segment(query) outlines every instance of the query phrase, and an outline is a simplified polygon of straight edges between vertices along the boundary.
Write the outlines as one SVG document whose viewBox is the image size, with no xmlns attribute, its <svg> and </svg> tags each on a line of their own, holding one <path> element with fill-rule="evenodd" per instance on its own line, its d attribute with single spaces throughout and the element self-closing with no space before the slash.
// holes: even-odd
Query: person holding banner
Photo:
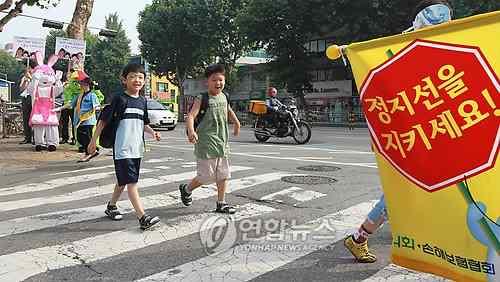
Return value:
<svg viewBox="0 0 500 282">
<path fill-rule="evenodd" d="M 377 259 L 376 255 L 370 252 L 368 245 L 368 238 L 382 226 L 384 222 L 388 220 L 388 217 L 384 195 L 383 194 L 369 213 L 364 221 L 354 233 L 347 236 L 344 240 L 344 245 L 352 254 L 358 262 L 365 263 L 374 263 Z M 416 30 L 430 26 L 439 24 L 450 21 L 453 14 L 452 8 L 449 2 L 445 0 L 422 0 L 416 7 L 412 17 L 412 27 L 406 30 L 407 31 Z"/>
</svg>

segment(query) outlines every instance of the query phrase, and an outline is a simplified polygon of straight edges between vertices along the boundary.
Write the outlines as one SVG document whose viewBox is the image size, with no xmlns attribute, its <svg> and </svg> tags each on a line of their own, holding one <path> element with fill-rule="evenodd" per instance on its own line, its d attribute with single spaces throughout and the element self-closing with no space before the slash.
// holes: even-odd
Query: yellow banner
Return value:
<svg viewBox="0 0 500 282">
<path fill-rule="evenodd" d="M 349 45 L 344 50 L 350 61 L 373 142 L 386 201 L 393 238 L 392 247 L 392 261 L 399 265 L 420 271 L 432 273 L 458 281 L 500 281 L 500 168 L 498 157 L 500 134 L 500 89 L 498 75 L 500 68 L 500 11 L 467 18 L 409 33 Z"/>
</svg>

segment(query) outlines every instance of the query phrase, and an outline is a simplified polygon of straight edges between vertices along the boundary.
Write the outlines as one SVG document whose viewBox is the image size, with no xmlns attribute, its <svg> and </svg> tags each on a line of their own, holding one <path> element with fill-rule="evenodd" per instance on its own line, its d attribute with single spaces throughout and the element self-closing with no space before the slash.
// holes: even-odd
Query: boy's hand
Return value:
<svg viewBox="0 0 500 282">
<path fill-rule="evenodd" d="M 155 131 L 154 134 L 154 138 L 157 140 L 155 141 L 160 141 L 161 140 L 161 136 L 160 132 Z"/>
<path fill-rule="evenodd" d="M 96 149 L 96 143 L 95 141 L 91 141 L 88 146 L 87 149 L 88 153 L 91 154 L 95 153 Z"/>
<path fill-rule="evenodd" d="M 198 136 L 196 132 L 192 131 L 194 132 L 188 132 L 188 141 L 193 144 L 196 144 L 198 140 Z"/>
<path fill-rule="evenodd" d="M 235 136 L 239 136 L 240 131 L 240 127 L 241 127 L 239 123 L 235 123 L 237 124 L 234 124 L 233 129 L 233 135 Z"/>
</svg>

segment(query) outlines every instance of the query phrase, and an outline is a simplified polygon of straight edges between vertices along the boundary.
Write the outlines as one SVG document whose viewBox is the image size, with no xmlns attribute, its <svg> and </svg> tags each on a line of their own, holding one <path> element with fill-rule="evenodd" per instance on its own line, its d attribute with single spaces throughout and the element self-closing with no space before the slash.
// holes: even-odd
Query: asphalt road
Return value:
<svg viewBox="0 0 500 282">
<path fill-rule="evenodd" d="M 257 143 L 250 129 L 243 129 L 240 136 L 231 138 L 231 161 L 233 172 L 226 201 L 237 207 L 238 213 L 232 216 L 215 215 L 215 193 L 213 185 L 194 191 L 194 204 L 185 208 L 180 202 L 177 186 L 190 180 L 196 168 L 192 146 L 186 142 L 181 124 L 173 131 L 162 131 L 163 141 L 150 142 L 141 169 L 140 193 L 148 213 L 158 215 L 162 221 L 158 227 L 141 232 L 125 192 L 119 205 L 126 213 L 122 221 L 111 221 L 104 217 L 103 211 L 113 189 L 114 173 L 111 157 L 104 154 L 89 163 L 62 162 L 31 170 L 14 171 L 0 180 L 0 281 L 182 281 L 401 281 L 442 281 L 430 275 L 412 272 L 389 264 L 391 239 L 390 228 L 387 224 L 369 240 L 370 246 L 379 258 L 374 264 L 357 264 L 342 243 L 343 238 L 357 227 L 381 193 L 375 159 L 370 147 L 367 129 L 313 128 L 312 140 L 307 145 L 296 145 L 291 138 L 270 140 L 263 144 Z"/>
</svg>

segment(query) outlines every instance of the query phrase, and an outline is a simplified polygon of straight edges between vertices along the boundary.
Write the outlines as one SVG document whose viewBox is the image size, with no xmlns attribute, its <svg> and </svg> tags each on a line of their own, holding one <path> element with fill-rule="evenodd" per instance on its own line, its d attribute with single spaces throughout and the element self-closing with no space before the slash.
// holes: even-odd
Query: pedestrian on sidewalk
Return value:
<svg viewBox="0 0 500 282">
<path fill-rule="evenodd" d="M 344 245 L 352 254 L 358 262 L 367 263 L 372 263 L 377 260 L 376 255 L 370 252 L 368 245 L 368 238 L 374 233 L 388 220 L 388 216 L 386 208 L 385 198 L 383 194 L 369 213 L 365 221 L 361 224 L 356 232 L 348 236 L 344 240 Z M 417 30 L 429 26 L 439 24 L 450 21 L 453 15 L 453 11 L 450 3 L 446 0 L 426 0 L 419 2 L 411 19 L 413 27 L 408 30 Z"/>
<path fill-rule="evenodd" d="M 113 156 L 117 183 L 111 198 L 106 207 L 105 213 L 111 220 L 122 220 L 122 214 L 119 210 L 116 204 L 120 197 L 125 187 L 127 187 L 128 197 L 134 208 L 139 222 L 140 228 L 144 230 L 148 229 L 161 221 L 157 216 L 151 216 L 145 213 L 138 191 L 138 187 L 137 183 L 139 179 L 141 161 L 144 151 L 144 132 L 148 133 L 154 136 L 158 142 L 161 137 L 159 133 L 154 131 L 149 125 L 149 121 L 147 107 L 147 103 L 145 97 L 139 94 L 145 83 L 145 71 L 143 65 L 131 63 L 126 65 L 121 75 L 121 79 L 125 89 L 123 93 L 115 95 L 110 105 L 111 109 L 106 115 L 100 117 L 94 134 L 88 148 L 88 153 L 93 154 L 96 150 L 96 146 L 97 138 L 107 125 L 117 124 L 113 149 Z"/>
<path fill-rule="evenodd" d="M 97 96 L 91 87 L 92 81 L 90 77 L 83 71 L 79 71 L 79 75 L 77 80 L 82 90 L 81 94 L 74 98 L 71 104 L 74 114 L 73 119 L 73 126 L 76 130 L 77 140 L 80 146 L 78 151 L 84 154 L 78 162 L 86 162 L 98 155 L 98 150 L 91 154 L 88 150 L 88 146 L 92 138 L 94 128 L 97 123 L 96 116 L 96 111 L 99 110 L 100 105 Z"/>
<path fill-rule="evenodd" d="M 237 211 L 235 208 L 226 203 L 225 194 L 230 177 L 229 146 L 228 139 L 229 135 L 228 124 L 228 118 L 234 124 L 233 132 L 234 136 L 238 136 L 240 131 L 240 123 L 236 115 L 231 108 L 227 98 L 223 91 L 225 84 L 225 69 L 223 65 L 219 64 L 215 64 L 207 67 L 205 71 L 205 75 L 207 82 L 208 93 L 204 93 L 197 98 L 187 116 L 186 124 L 187 128 L 188 141 L 194 145 L 194 151 L 197 161 L 197 176 L 191 180 L 189 184 L 181 184 L 179 187 L 182 203 L 186 206 L 192 205 L 192 194 L 193 190 L 205 184 L 210 184 L 215 182 L 217 186 L 217 193 L 216 212 L 222 213 L 233 214 Z"/>
<path fill-rule="evenodd" d="M 62 109 L 60 118 L 61 124 L 61 144 L 69 143 L 71 146 L 76 144 L 75 136 L 76 138 L 76 132 L 73 126 L 74 109 L 71 106 L 72 102 L 75 98 L 79 96 L 81 89 L 79 84 L 77 80 L 78 76 L 78 72 L 70 69 L 67 75 L 66 74 L 67 79 L 65 83 L 63 95 L 65 108 Z M 69 140 L 69 130 L 71 130 L 71 140 Z"/>
<path fill-rule="evenodd" d="M 21 92 L 22 104 L 23 122 L 23 126 L 24 140 L 19 143 L 22 144 L 32 144 L 32 130 L 29 124 L 30 117 L 32 108 L 32 101 L 31 96 L 28 90 L 28 87 L 32 79 L 32 69 L 34 66 L 34 62 L 27 66 L 27 67 L 23 75 L 20 80 L 19 89 Z"/>
</svg>

